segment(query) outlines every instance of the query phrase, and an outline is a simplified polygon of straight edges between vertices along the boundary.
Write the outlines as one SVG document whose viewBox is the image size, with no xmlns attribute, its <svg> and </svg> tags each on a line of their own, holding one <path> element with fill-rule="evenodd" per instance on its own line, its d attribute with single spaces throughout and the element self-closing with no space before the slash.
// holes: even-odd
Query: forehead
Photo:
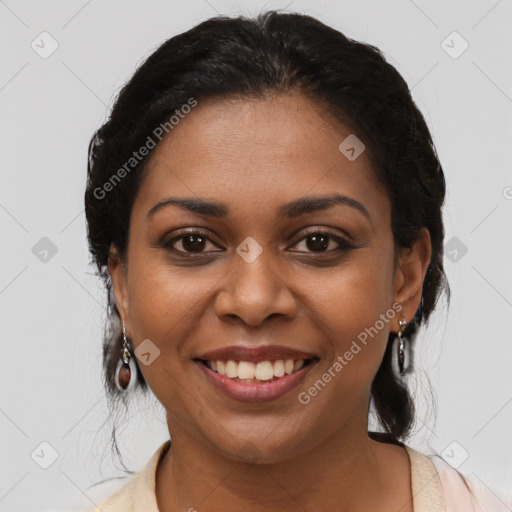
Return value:
<svg viewBox="0 0 512 512">
<path fill-rule="evenodd" d="M 145 214 L 158 202 L 169 196 L 194 197 L 215 200 L 228 204 L 234 213 L 249 210 L 253 213 L 278 214 L 279 205 L 304 196 L 313 195 L 342 194 L 365 204 L 375 217 L 387 217 L 388 199 L 370 164 L 369 158 L 364 151 L 354 160 L 350 160 L 338 148 L 344 140 L 355 135 L 348 127 L 333 122 L 327 111 L 303 96 L 278 95 L 268 99 L 225 99 L 201 102 L 175 126 L 171 132 L 158 144 L 146 166 L 144 177 L 133 209 Z"/>
</svg>

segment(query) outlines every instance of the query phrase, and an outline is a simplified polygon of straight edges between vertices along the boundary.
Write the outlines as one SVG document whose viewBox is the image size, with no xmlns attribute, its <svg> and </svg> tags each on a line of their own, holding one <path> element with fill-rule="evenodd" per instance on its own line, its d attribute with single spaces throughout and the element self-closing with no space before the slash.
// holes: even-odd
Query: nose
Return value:
<svg viewBox="0 0 512 512">
<path fill-rule="evenodd" d="M 273 268 L 270 251 L 264 250 L 255 261 L 249 263 L 236 253 L 232 268 L 223 281 L 224 286 L 217 295 L 215 303 L 215 313 L 221 319 L 241 319 L 245 324 L 255 327 L 260 325 L 265 319 L 275 316 L 282 316 L 291 320 L 297 313 L 297 304 L 292 292 L 283 278 L 279 274 L 278 270 Z"/>
</svg>

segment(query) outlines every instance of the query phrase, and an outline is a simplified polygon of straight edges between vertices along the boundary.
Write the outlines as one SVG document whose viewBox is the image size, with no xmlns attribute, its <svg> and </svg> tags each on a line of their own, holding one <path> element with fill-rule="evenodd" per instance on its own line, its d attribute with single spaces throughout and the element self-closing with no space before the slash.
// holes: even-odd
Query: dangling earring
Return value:
<svg viewBox="0 0 512 512">
<path fill-rule="evenodd" d="M 130 352 L 128 342 L 126 336 L 125 324 L 123 319 L 122 323 L 123 333 L 123 345 L 121 349 L 121 354 L 116 368 L 115 377 L 115 384 L 117 389 L 124 394 L 131 390 L 134 386 L 137 379 L 137 370 L 135 362 Z"/>
<path fill-rule="evenodd" d="M 403 333 L 408 323 L 404 316 L 399 321 L 398 341 L 397 346 L 397 351 L 398 365 L 399 371 L 402 376 L 406 373 L 407 369 L 405 366 L 405 351 L 406 349 L 405 344 L 407 340 L 403 337 Z"/>
</svg>

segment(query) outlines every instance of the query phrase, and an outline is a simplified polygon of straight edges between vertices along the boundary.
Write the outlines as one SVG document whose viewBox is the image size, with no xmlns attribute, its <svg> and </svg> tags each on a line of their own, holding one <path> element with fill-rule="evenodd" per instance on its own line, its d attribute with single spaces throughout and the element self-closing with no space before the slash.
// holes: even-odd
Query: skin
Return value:
<svg viewBox="0 0 512 512">
<path fill-rule="evenodd" d="M 127 261 L 122 260 L 112 245 L 109 264 L 117 304 L 134 348 L 148 338 L 160 349 L 160 355 L 148 366 L 139 364 L 146 381 L 166 411 L 172 447 L 160 461 L 155 479 L 158 508 L 164 512 L 194 509 L 201 512 L 331 510 L 412 512 L 410 464 L 405 448 L 373 441 L 367 436 L 370 385 L 383 357 L 389 332 L 398 332 L 397 313 L 307 406 L 300 403 L 296 395 L 309 389 L 349 348 L 358 335 L 398 302 L 407 321 L 412 320 L 420 301 L 423 282 L 431 255 L 430 237 L 426 228 L 413 248 L 400 250 L 398 261 L 394 264 L 390 201 L 377 179 L 365 152 L 351 162 L 337 148 L 352 131 L 329 119 L 321 107 L 301 95 L 279 95 L 263 100 L 243 99 L 200 102 L 154 150 L 131 213 Z M 316 354 L 321 359 L 297 389 L 272 402 L 253 404 L 231 400 L 210 384 L 192 359 L 207 351 L 244 342 L 259 344 L 280 344 Z M 355 199 L 366 207 L 370 220 L 355 208 L 344 205 L 290 219 L 280 219 L 276 212 L 283 203 L 306 196 L 329 195 L 335 192 Z M 169 196 L 209 199 L 224 203 L 230 212 L 225 218 L 212 218 L 170 206 L 147 218 L 150 208 Z M 181 234 L 184 228 L 199 228 L 209 238 L 188 258 L 161 244 Z M 324 252 L 307 237 L 307 230 L 329 232 L 353 242 L 354 248 L 336 251 L 339 245 L 333 238 Z M 235 250 L 247 236 L 253 237 L 264 251 L 253 263 L 247 263 Z M 173 247 L 183 255 L 195 248 L 177 239 Z"/>
</svg>

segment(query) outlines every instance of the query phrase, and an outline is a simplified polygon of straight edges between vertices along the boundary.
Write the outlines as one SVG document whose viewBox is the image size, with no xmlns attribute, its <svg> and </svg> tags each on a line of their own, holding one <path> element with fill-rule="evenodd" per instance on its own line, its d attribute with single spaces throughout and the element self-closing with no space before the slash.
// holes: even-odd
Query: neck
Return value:
<svg viewBox="0 0 512 512">
<path fill-rule="evenodd" d="M 164 512 L 204 510 L 210 512 L 232 512 L 241 510 L 290 512 L 300 510 L 385 510 L 384 503 L 389 503 L 390 489 L 396 489 L 396 475 L 389 468 L 389 455 L 401 448 L 393 446 L 394 452 L 390 452 L 390 446 L 372 440 L 367 436 L 367 419 L 365 430 L 359 420 L 357 430 L 350 425 L 345 426 L 320 445 L 316 444 L 308 451 L 302 455 L 270 463 L 240 461 L 227 456 L 207 442 L 191 435 L 177 423 L 169 422 L 172 433 L 172 446 L 162 458 L 158 467 L 156 479 L 156 493 L 159 510 Z M 402 492 L 400 501 L 407 498 Z"/>
</svg>

